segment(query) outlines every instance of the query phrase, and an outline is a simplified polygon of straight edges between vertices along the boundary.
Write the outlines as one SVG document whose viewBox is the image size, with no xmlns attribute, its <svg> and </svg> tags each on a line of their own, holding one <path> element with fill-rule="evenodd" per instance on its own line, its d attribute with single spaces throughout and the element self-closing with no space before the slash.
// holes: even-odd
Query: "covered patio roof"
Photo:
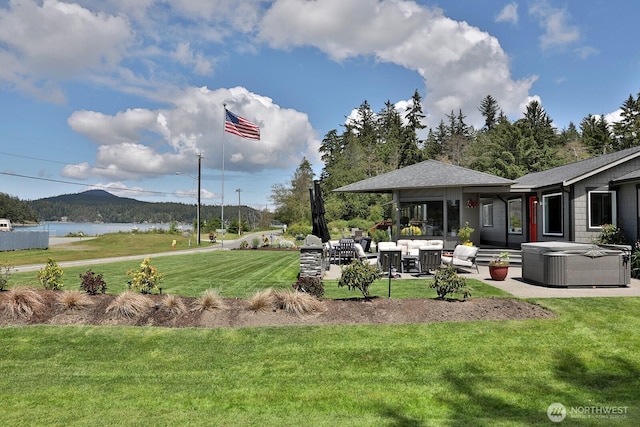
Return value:
<svg viewBox="0 0 640 427">
<path fill-rule="evenodd" d="M 332 190 L 338 192 L 385 193 L 390 193 L 398 190 L 428 188 L 459 187 L 504 187 L 508 188 L 515 182 L 510 180 L 485 173 L 433 160 L 428 160 L 351 184 Z"/>
</svg>

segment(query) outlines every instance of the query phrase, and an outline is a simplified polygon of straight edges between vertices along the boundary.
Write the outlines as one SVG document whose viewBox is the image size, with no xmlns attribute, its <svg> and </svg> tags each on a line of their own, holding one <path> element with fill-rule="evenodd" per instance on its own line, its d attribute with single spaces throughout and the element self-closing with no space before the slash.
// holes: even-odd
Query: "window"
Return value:
<svg viewBox="0 0 640 427">
<path fill-rule="evenodd" d="M 543 208 L 543 234 L 561 236 L 562 234 L 562 193 L 554 193 L 542 196 Z"/>
<path fill-rule="evenodd" d="M 459 228 L 460 222 L 460 204 L 459 200 L 448 200 L 447 203 L 447 230 L 451 236 L 455 236 Z"/>
<path fill-rule="evenodd" d="M 509 229 L 509 233 L 516 234 L 522 234 L 522 199 L 518 198 L 519 199 L 510 199 L 508 202 L 508 213 Z"/>
<path fill-rule="evenodd" d="M 415 236 L 419 235 L 434 236 L 442 236 L 444 231 L 444 205 L 443 201 L 427 201 L 415 203 L 402 204 L 400 210 L 401 235 L 406 236 Z"/>
<path fill-rule="evenodd" d="M 600 228 L 605 224 L 611 224 L 616 225 L 616 193 L 612 191 L 589 191 L 588 196 L 589 228 Z"/>
<path fill-rule="evenodd" d="M 482 206 L 482 221 L 483 227 L 492 227 L 493 225 L 493 204 L 491 203 L 483 203 Z"/>
</svg>

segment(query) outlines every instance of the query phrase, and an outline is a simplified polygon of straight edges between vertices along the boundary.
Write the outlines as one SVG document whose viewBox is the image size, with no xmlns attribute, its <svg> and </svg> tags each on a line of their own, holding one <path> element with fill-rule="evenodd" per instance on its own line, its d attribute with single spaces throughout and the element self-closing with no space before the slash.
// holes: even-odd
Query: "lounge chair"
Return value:
<svg viewBox="0 0 640 427">
<path fill-rule="evenodd" d="M 452 256 L 442 256 L 441 259 L 444 264 L 452 265 L 453 267 L 466 269 L 475 268 L 478 273 L 480 272 L 476 263 L 476 259 L 477 253 L 479 248 L 475 246 L 457 245 L 454 250 Z"/>
<path fill-rule="evenodd" d="M 392 266 L 396 268 L 396 270 L 403 271 L 402 253 L 402 249 L 393 242 L 378 242 L 378 266 L 382 272 L 389 272 Z"/>
<path fill-rule="evenodd" d="M 349 263 L 358 256 L 356 252 L 355 243 L 354 239 L 348 238 L 343 238 L 339 240 L 339 245 L 337 249 L 338 257 L 338 264 L 342 264 L 343 259 Z"/>
</svg>

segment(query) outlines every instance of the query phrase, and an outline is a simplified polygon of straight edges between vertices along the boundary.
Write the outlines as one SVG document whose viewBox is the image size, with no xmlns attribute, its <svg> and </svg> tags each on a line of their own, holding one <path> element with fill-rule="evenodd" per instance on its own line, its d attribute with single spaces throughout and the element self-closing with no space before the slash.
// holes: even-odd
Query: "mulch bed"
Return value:
<svg viewBox="0 0 640 427">
<path fill-rule="evenodd" d="M 245 299 L 224 298 L 224 308 L 205 311 L 192 311 L 196 298 L 181 297 L 187 309 L 184 313 L 176 315 L 168 312 L 161 303 L 163 295 L 147 295 L 154 302 L 145 313 L 135 317 L 122 317 L 105 310 L 117 296 L 108 294 L 91 296 L 92 305 L 79 309 L 64 309 L 58 302 L 59 291 L 37 290 L 46 306 L 43 310 L 27 318 L 10 315 L 6 308 L 6 292 L 0 293 L 0 326 L 44 324 L 55 325 L 107 325 L 154 326 L 175 328 L 190 327 L 202 328 L 310 325 L 400 324 L 438 322 L 460 322 L 480 320 L 516 320 L 538 318 L 553 318 L 554 314 L 540 306 L 512 298 L 473 298 L 465 301 L 455 300 L 421 299 L 354 298 L 341 300 L 323 299 L 324 311 L 315 315 L 297 316 L 281 310 L 267 310 L 257 312 L 250 310 Z"/>
</svg>

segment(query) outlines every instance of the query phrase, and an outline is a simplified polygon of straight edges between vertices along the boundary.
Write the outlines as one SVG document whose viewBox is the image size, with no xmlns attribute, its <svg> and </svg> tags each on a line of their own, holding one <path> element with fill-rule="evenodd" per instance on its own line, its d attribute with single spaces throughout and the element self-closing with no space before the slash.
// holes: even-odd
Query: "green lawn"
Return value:
<svg viewBox="0 0 640 427">
<path fill-rule="evenodd" d="M 269 251 L 235 250 L 233 251 L 218 251 L 152 258 L 151 262 L 164 276 L 161 286 L 164 293 L 195 297 L 208 289 L 217 289 L 225 297 L 247 298 L 256 291 L 267 287 L 280 288 L 290 288 L 295 281 L 299 270 L 299 251 Z M 98 274 L 102 274 L 108 286 L 107 293 L 119 294 L 127 289 L 127 271 L 138 268 L 143 259 L 142 255 L 139 260 L 118 262 L 85 266 L 64 268 L 64 289 L 78 289 L 80 284 L 79 275 L 90 269 Z M 436 297 L 435 291 L 428 287 L 429 278 L 412 280 L 391 280 L 391 295 L 395 298 L 422 297 Z M 9 285 L 19 287 L 40 287 L 36 271 L 13 274 Z M 337 280 L 325 282 L 326 298 L 342 298 L 363 296 L 359 292 L 337 287 Z M 475 280 L 468 280 L 473 296 L 507 296 L 504 292 Z M 385 297 L 389 295 L 389 281 L 383 278 L 374 283 L 371 288 L 371 295 Z"/>
<path fill-rule="evenodd" d="M 546 320 L 453 322 L 408 325 L 370 326 L 279 327 L 213 330 L 142 327 L 65 327 L 43 326 L 0 328 L 0 425 L 21 426 L 151 425 L 360 426 L 512 426 L 551 425 L 546 413 L 549 404 L 559 402 L 574 409 L 626 407 L 625 419 L 580 418 L 570 413 L 561 425 L 639 425 L 640 419 L 640 298 L 583 298 L 534 300 L 558 314 Z M 195 295 L 207 288 L 219 288 L 225 296 L 243 297 L 266 286 L 287 287 L 296 279 L 298 256 L 296 252 L 229 251 L 154 258 L 151 263 L 167 274 L 163 288 L 170 293 Z M 112 293 L 122 292 L 126 269 L 138 266 L 139 262 L 96 265 L 94 271 L 104 273 Z M 392 282 L 392 297 L 434 296 L 425 279 Z M 505 295 L 491 287 L 472 280 L 473 296 Z M 327 297 L 358 296 L 327 281 Z M 68 289 L 76 288 L 75 278 L 84 268 L 64 270 Z M 373 288 L 374 295 L 387 296 L 387 280 L 380 280 Z M 9 285 L 26 280 L 34 272 L 15 275 Z"/>
</svg>

